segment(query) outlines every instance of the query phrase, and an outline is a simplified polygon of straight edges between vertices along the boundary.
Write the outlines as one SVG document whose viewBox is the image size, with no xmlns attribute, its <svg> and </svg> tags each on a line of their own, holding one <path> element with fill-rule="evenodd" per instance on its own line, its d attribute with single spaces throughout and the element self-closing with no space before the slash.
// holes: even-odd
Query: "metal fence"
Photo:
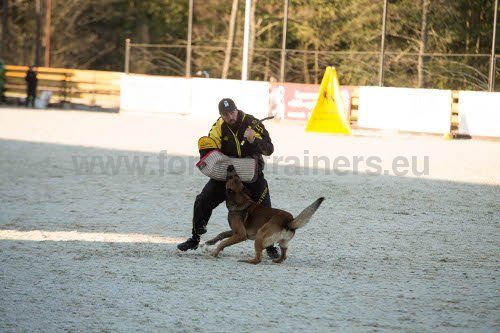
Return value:
<svg viewBox="0 0 500 333">
<path fill-rule="evenodd" d="M 378 85 L 380 52 L 323 51 L 289 50 L 285 54 L 285 82 L 318 84 L 321 80 L 324 70 L 328 66 L 336 66 L 342 85 Z M 423 55 L 425 63 L 423 74 L 422 87 L 427 88 L 487 91 L 489 86 L 490 54 L 453 54 L 431 53 Z M 140 44 L 128 42 L 125 63 L 125 72 L 171 76 L 186 76 L 186 45 Z M 383 72 L 385 86 L 402 87 L 418 87 L 418 54 L 407 53 L 385 52 Z M 192 46 L 191 71 L 193 76 L 221 78 L 225 54 L 225 47 L 201 46 Z M 270 49 L 256 48 L 250 52 L 249 71 L 249 80 L 266 81 L 280 78 L 281 49 Z M 241 75 L 242 48 L 233 48 L 228 79 L 239 79 Z M 495 86 L 495 91 L 500 91 L 500 55 L 495 55 Z"/>
</svg>

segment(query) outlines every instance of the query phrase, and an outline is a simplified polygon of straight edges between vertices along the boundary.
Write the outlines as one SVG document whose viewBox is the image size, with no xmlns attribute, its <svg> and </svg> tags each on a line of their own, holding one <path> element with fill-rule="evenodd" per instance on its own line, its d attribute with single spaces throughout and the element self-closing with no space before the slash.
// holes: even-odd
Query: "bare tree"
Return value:
<svg viewBox="0 0 500 333">
<path fill-rule="evenodd" d="M 8 44 L 7 40 L 8 36 L 8 27 L 9 7 L 9 0 L 3 0 L 2 22 L 2 37 L 1 39 L 3 47 L 2 48 L 1 47 L 2 55 L 8 52 L 7 51 L 5 49 Z"/>
</svg>

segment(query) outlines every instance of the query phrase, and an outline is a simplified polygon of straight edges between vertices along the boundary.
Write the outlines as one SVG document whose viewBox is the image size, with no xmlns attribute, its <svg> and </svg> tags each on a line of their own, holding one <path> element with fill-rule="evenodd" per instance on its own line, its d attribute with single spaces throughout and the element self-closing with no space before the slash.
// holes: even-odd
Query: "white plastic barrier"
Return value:
<svg viewBox="0 0 500 333">
<path fill-rule="evenodd" d="M 269 84 L 265 82 L 196 78 L 181 78 L 139 75 L 123 75 L 121 83 L 121 95 L 120 102 L 122 111 L 151 112 L 190 114 L 200 117 L 207 117 L 215 119 L 218 117 L 218 102 L 225 97 L 233 98 L 238 108 L 259 118 L 267 117 L 269 110 Z"/>
<path fill-rule="evenodd" d="M 449 132 L 451 123 L 451 115 L 452 95 L 451 90 L 417 89 L 405 88 L 376 87 L 359 87 L 359 100 L 358 123 L 359 127 L 430 133 L 445 133 Z"/>
<path fill-rule="evenodd" d="M 193 78 L 191 87 L 192 89 L 191 110 L 191 114 L 200 117 L 207 117 L 216 119 L 218 115 L 218 104 L 221 99 L 226 97 L 232 98 L 239 109 L 260 119 L 268 116 L 269 108 L 269 82 L 213 79 L 201 78 Z"/>
<path fill-rule="evenodd" d="M 459 96 L 458 112 L 459 114 L 459 126 L 458 130 L 460 134 L 484 136 L 500 137 L 500 93 L 486 92 L 460 91 Z"/>
<path fill-rule="evenodd" d="M 121 111 L 148 112 L 175 113 L 186 114 L 190 113 L 191 86 L 190 79 L 158 76 L 134 75 L 123 75 L 121 82 L 120 107 Z"/>
</svg>

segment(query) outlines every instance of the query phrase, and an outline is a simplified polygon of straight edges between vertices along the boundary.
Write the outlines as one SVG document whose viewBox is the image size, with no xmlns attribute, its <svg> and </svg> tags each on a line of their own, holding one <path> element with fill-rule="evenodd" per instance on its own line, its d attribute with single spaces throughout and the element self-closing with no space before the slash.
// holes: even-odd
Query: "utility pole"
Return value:
<svg viewBox="0 0 500 333">
<path fill-rule="evenodd" d="M 44 66 L 46 67 L 50 67 L 50 62 L 51 40 L 51 0 L 47 0 L 46 17 L 45 45 L 45 49 Z"/>
<path fill-rule="evenodd" d="M 248 78 L 248 64 L 249 44 L 250 22 L 250 16 L 251 0 L 246 0 L 245 5 L 245 12 L 244 35 L 243 48 L 242 69 L 242 73 L 241 80 L 246 81 Z"/>
<path fill-rule="evenodd" d="M 284 0 L 284 12 L 283 31 L 281 56 L 280 73 L 280 82 L 285 82 L 285 75 L 286 53 L 286 46 L 287 32 L 288 10 L 288 0 Z"/>
</svg>

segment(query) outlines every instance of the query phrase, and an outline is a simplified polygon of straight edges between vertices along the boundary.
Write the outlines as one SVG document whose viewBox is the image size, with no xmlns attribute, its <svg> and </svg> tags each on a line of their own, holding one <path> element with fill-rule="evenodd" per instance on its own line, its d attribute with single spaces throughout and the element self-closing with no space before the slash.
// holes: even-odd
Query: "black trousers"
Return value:
<svg viewBox="0 0 500 333">
<path fill-rule="evenodd" d="M 192 235 L 201 235 L 206 233 L 207 231 L 206 227 L 211 216 L 213 209 L 226 200 L 225 187 L 225 182 L 210 179 L 204 187 L 201 193 L 196 198 L 193 211 L 193 224 Z M 254 183 L 245 183 L 245 187 L 250 191 L 252 199 L 253 200 L 265 207 L 271 207 L 271 202 L 267 180 L 261 175 Z"/>
<path fill-rule="evenodd" d="M 31 87 L 27 89 L 27 95 L 25 105 L 28 106 L 31 104 L 33 108 L 35 106 L 36 92 L 36 88 L 31 88 Z"/>
</svg>

